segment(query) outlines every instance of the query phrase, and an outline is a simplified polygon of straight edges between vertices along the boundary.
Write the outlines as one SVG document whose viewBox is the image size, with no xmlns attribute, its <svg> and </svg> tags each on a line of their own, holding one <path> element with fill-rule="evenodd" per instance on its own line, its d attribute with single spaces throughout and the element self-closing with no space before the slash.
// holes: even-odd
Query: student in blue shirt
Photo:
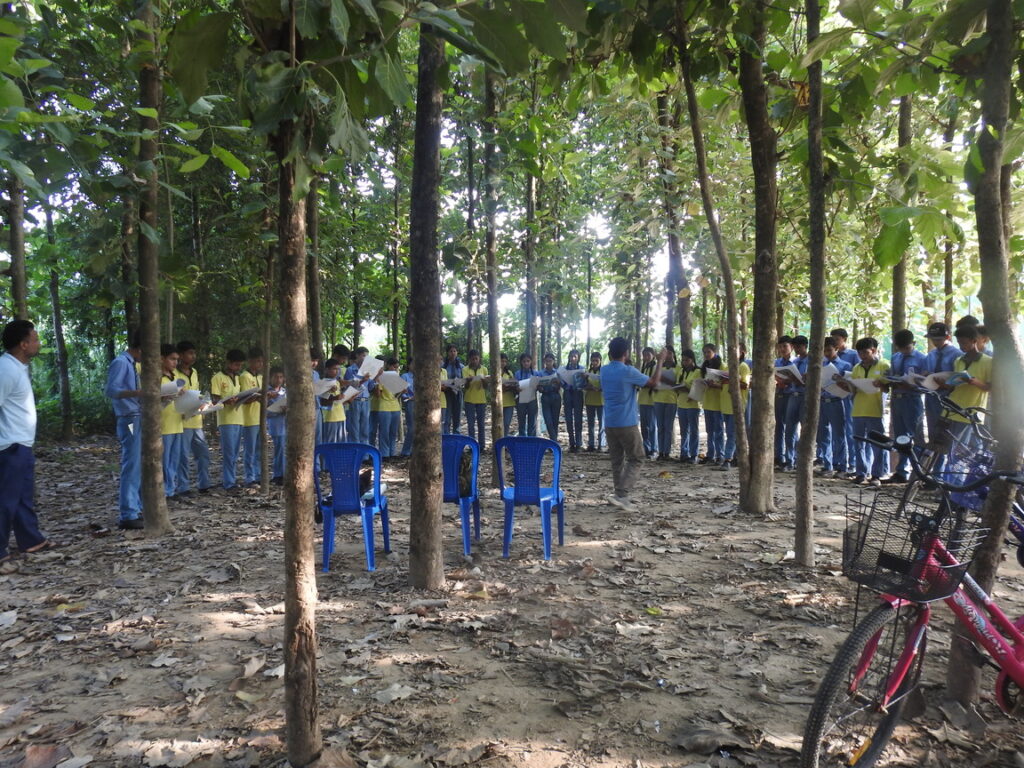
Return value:
<svg viewBox="0 0 1024 768">
<path fill-rule="evenodd" d="M 847 446 L 845 430 L 846 413 L 845 400 L 850 399 L 831 394 L 823 387 L 821 391 L 821 406 L 817 438 L 818 444 L 818 455 L 821 461 L 822 477 L 833 478 L 845 471 L 848 465 Z M 852 371 L 852 366 L 838 356 L 836 339 L 828 337 L 824 340 L 823 349 L 824 356 L 822 366 L 833 365 L 840 374 Z"/>
<path fill-rule="evenodd" d="M 459 434 L 461 414 L 463 407 L 463 392 L 442 386 L 442 393 L 444 402 L 442 433 Z M 464 364 L 458 356 L 457 348 L 453 343 L 447 346 L 445 359 L 440 366 L 446 373 L 445 379 L 464 379 Z"/>
<path fill-rule="evenodd" d="M 790 380 L 776 376 L 774 380 L 775 390 L 775 419 L 774 444 L 775 464 L 777 468 L 784 468 L 786 462 L 785 439 L 785 421 L 788 405 L 789 394 L 786 390 Z M 792 362 L 792 340 L 790 336 L 784 335 L 778 338 L 776 346 L 778 356 L 773 363 L 775 368 L 787 366 Z"/>
<path fill-rule="evenodd" d="M 141 494 L 141 409 L 140 405 L 141 389 L 136 363 L 141 361 L 142 353 L 141 342 L 138 332 L 133 337 L 127 350 L 114 359 L 110 364 L 104 394 L 111 399 L 116 420 L 117 435 L 121 450 L 121 461 L 119 491 L 119 515 L 118 528 L 123 529 L 143 529 Z"/>
<path fill-rule="evenodd" d="M 285 463 L 286 435 L 286 410 L 274 411 L 267 410 L 267 429 L 272 442 L 273 450 L 273 456 L 271 470 L 271 484 L 282 486 Z M 270 371 L 270 377 L 267 402 L 269 406 L 285 395 L 284 387 L 285 377 L 282 367 L 273 367 Z"/>
<path fill-rule="evenodd" d="M 405 434 L 400 455 L 406 457 L 411 456 L 414 434 L 414 402 L 415 394 L 412 367 L 413 361 L 410 357 L 406 363 L 406 370 L 400 377 L 407 382 L 408 388 L 399 395 L 404 415 Z"/>
<path fill-rule="evenodd" d="M 516 408 L 520 436 L 526 436 L 535 437 L 538 407 L 535 395 L 526 402 L 518 402 Z M 519 368 L 516 372 L 515 377 L 518 383 L 540 374 L 533 368 L 533 360 L 531 354 L 524 353 L 519 356 Z"/>
<path fill-rule="evenodd" d="M 610 503 L 628 512 L 636 512 L 637 508 L 629 498 L 645 456 L 639 425 L 637 394 L 638 389 L 645 386 L 654 387 L 658 383 L 668 351 L 664 349 L 660 351 L 653 376 L 649 377 L 634 367 L 625 363 L 629 350 L 628 342 L 623 337 L 615 337 L 609 344 L 608 352 L 610 361 L 601 368 L 600 377 L 604 403 L 605 430 L 612 467 L 614 493 L 607 498 Z"/>
<path fill-rule="evenodd" d="M 923 396 L 918 387 L 910 384 L 891 382 L 888 387 L 891 397 L 890 401 L 894 438 L 904 434 L 920 444 L 921 426 L 924 409 Z M 911 331 L 904 329 L 894 334 L 893 341 L 894 352 L 889 373 L 890 377 L 902 377 L 908 374 L 927 375 L 928 360 L 925 354 L 915 349 L 915 338 Z M 908 481 L 910 466 L 909 457 L 900 452 L 892 476 L 880 481 L 884 484 L 904 483 Z"/>
<path fill-rule="evenodd" d="M 929 325 L 926 335 L 932 347 L 926 355 L 926 373 L 952 372 L 955 368 L 956 361 L 964 354 L 956 344 L 952 343 L 950 331 L 947 325 L 941 322 L 936 322 Z M 929 440 L 934 440 L 938 432 L 942 408 L 937 397 L 926 397 L 925 402 L 925 413 Z"/>
<path fill-rule="evenodd" d="M 569 448 L 570 453 L 577 453 L 582 445 L 582 436 L 584 401 L 584 391 L 574 382 L 565 386 L 564 401 L 564 408 L 566 428 L 568 434 Z M 580 352 L 574 348 L 568 355 L 565 370 L 570 371 L 583 371 L 580 361 Z"/>
<path fill-rule="evenodd" d="M 796 447 L 804 404 L 806 389 L 804 383 L 793 380 L 783 389 L 783 394 L 787 395 L 784 428 L 784 471 L 795 471 Z M 806 377 L 808 361 L 808 349 L 809 341 L 806 336 L 799 335 L 792 338 L 792 343 L 794 355 L 790 364 L 795 365 L 802 377 Z"/>
<path fill-rule="evenodd" d="M 836 468 L 836 472 L 843 471 L 854 472 L 856 469 L 854 465 L 854 459 L 860 447 L 854 440 L 852 411 L 853 397 L 843 399 L 846 423 L 847 458 L 848 466 L 842 469 Z M 851 370 L 860 363 L 860 358 L 856 350 L 848 346 L 849 333 L 843 328 L 834 328 L 829 335 L 837 341 L 837 354 L 839 358 L 850 365 Z"/>
<path fill-rule="evenodd" d="M 556 372 L 557 362 L 552 353 L 545 353 L 543 360 L 543 368 L 541 375 L 545 377 L 555 376 L 556 378 L 548 383 L 542 385 L 538 388 L 541 394 L 541 407 L 545 430 L 549 439 L 557 442 L 562 400 L 560 391 L 562 383 Z"/>
<path fill-rule="evenodd" d="M 641 432 L 646 456 L 651 457 L 658 452 L 657 423 L 653 398 L 653 391 L 648 388 L 641 388 L 638 398 Z M 655 365 L 655 355 L 652 347 L 644 347 L 641 353 L 642 356 L 640 370 L 649 376 L 653 372 Z"/>
<path fill-rule="evenodd" d="M 359 377 L 358 372 L 369 351 L 364 347 L 358 347 L 354 352 L 354 361 L 345 372 L 344 379 L 351 386 L 359 389 L 360 393 L 350 402 L 347 420 L 349 440 L 353 442 L 369 443 L 371 439 L 370 426 L 370 410 L 368 380 L 368 376 Z"/>
</svg>

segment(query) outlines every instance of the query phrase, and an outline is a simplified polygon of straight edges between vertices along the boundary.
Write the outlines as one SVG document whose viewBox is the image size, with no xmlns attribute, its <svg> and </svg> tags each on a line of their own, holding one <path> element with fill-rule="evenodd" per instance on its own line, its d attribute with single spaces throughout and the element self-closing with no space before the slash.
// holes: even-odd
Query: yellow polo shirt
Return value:
<svg viewBox="0 0 1024 768">
<path fill-rule="evenodd" d="M 746 362 L 740 361 L 738 372 L 740 384 L 747 384 L 747 389 L 740 388 L 741 407 L 745 409 L 749 391 L 749 385 L 751 377 L 751 372 L 749 367 Z M 720 401 L 721 411 L 723 415 L 733 415 L 732 397 L 728 388 L 724 387 L 720 392 Z M 726 385 L 728 387 L 733 382 L 729 381 Z"/>
<path fill-rule="evenodd" d="M 258 399 L 256 402 L 248 403 L 240 406 L 243 413 L 243 425 L 247 427 L 254 426 L 258 426 L 260 422 L 260 411 L 261 403 Z M 247 390 L 253 388 L 262 388 L 263 378 L 263 374 L 254 374 L 248 371 L 244 371 L 239 374 L 238 378 L 240 385 L 240 391 Z"/>
<path fill-rule="evenodd" d="M 507 371 L 502 374 L 501 378 L 503 385 L 502 400 L 503 408 L 510 407 L 514 407 L 517 403 L 517 396 L 515 390 L 509 390 L 504 388 L 504 384 L 510 382 L 514 383 L 516 380 L 513 373 Z"/>
<path fill-rule="evenodd" d="M 692 386 L 693 382 L 702 377 L 699 368 L 694 368 L 689 371 L 685 371 L 681 366 L 677 368 L 677 383 Z M 700 409 L 701 403 L 698 401 L 690 399 L 688 390 L 676 390 L 675 392 L 677 399 L 677 408 L 682 409 Z"/>
<path fill-rule="evenodd" d="M 392 392 L 382 385 L 378 384 L 371 394 L 371 410 L 382 412 L 397 412 L 401 410 L 401 407 L 396 396 Z"/>
<path fill-rule="evenodd" d="M 232 377 L 223 372 L 218 372 L 211 378 L 211 394 L 222 400 L 232 397 L 241 391 L 240 376 Z M 242 407 L 235 405 L 226 405 L 225 407 L 217 411 L 217 426 L 242 426 L 244 422 Z"/>
<path fill-rule="evenodd" d="M 198 372 L 193 366 L 191 375 L 187 375 L 179 369 L 175 370 L 174 375 L 175 379 L 184 379 L 186 382 L 186 390 L 200 391 L 200 385 Z M 183 427 L 187 429 L 203 429 L 202 415 L 198 414 L 188 419 L 183 419 Z"/>
<path fill-rule="evenodd" d="M 601 390 L 601 386 L 599 381 L 594 382 L 589 380 L 589 375 L 596 375 L 600 372 L 591 371 L 587 371 L 588 377 L 588 383 L 597 389 L 593 390 L 587 389 L 584 396 L 584 404 L 588 406 L 604 406 L 603 392 Z"/>
<path fill-rule="evenodd" d="M 883 418 L 883 391 L 879 388 L 877 393 L 869 394 L 855 388 L 854 398 L 852 408 L 852 417 Z M 858 363 L 852 370 L 851 377 L 876 380 L 885 376 L 890 369 L 890 363 L 886 360 L 881 358 L 868 368 L 862 363 Z"/>
<path fill-rule="evenodd" d="M 722 394 L 723 390 L 720 388 L 708 386 L 705 392 L 704 398 L 702 402 L 705 411 L 721 411 L 721 401 L 723 398 Z"/>
<path fill-rule="evenodd" d="M 464 391 L 464 402 L 468 404 L 486 404 L 486 387 L 484 382 L 480 381 L 468 381 Z M 479 375 L 485 377 L 488 375 L 487 367 L 481 366 L 475 369 L 466 366 L 463 370 L 463 375 L 467 380 Z"/>
<path fill-rule="evenodd" d="M 955 386 L 948 398 L 962 408 L 979 407 L 986 407 L 989 393 L 971 384 L 963 383 Z M 962 356 L 954 362 L 954 372 L 964 372 L 986 384 L 990 383 L 992 379 L 992 357 L 983 353 L 978 359 L 967 365 Z M 955 413 L 945 412 L 945 417 L 952 421 L 964 423 L 969 423 L 967 419 Z"/>
<path fill-rule="evenodd" d="M 174 401 L 170 401 L 161 409 L 161 435 L 181 434 L 183 431 L 183 421 L 181 416 L 176 410 Z M 174 382 L 178 378 L 177 371 L 172 375 L 162 374 L 161 383 L 168 382 Z"/>
</svg>

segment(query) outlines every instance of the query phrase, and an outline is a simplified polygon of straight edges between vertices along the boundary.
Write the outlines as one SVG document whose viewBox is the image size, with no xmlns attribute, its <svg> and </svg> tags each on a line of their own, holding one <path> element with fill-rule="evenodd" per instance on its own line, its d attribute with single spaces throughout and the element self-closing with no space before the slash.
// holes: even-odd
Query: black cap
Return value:
<svg viewBox="0 0 1024 768">
<path fill-rule="evenodd" d="M 950 336 L 948 326 L 944 323 L 940 322 L 936 322 L 929 325 L 927 330 L 926 337 L 929 338 L 945 338 Z"/>
</svg>

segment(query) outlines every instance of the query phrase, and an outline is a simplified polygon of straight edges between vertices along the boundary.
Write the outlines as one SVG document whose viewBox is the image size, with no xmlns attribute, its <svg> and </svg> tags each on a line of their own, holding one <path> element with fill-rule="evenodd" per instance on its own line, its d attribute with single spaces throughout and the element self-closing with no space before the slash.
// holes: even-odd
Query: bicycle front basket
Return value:
<svg viewBox="0 0 1024 768">
<path fill-rule="evenodd" d="M 994 465 L 993 454 L 987 450 L 954 440 L 939 476 L 940 480 L 954 486 L 964 486 L 976 481 L 991 473 Z M 980 511 L 988 494 L 989 488 L 987 484 L 979 488 L 968 491 L 950 491 L 950 499 L 953 504 L 968 510 Z"/>
</svg>

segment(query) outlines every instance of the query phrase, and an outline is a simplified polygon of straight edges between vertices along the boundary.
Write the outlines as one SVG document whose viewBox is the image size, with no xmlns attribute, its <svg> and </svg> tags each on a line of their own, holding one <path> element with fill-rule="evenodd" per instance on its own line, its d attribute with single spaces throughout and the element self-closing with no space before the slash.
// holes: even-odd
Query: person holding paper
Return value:
<svg viewBox="0 0 1024 768">
<path fill-rule="evenodd" d="M 544 355 L 541 376 L 548 380 L 538 386 L 538 390 L 541 394 L 541 409 L 548 438 L 557 442 L 562 400 L 560 391 L 562 384 L 556 370 L 557 363 L 553 354 L 548 353 Z"/>
<path fill-rule="evenodd" d="M 941 322 L 929 324 L 926 335 L 932 347 L 927 354 L 926 371 L 930 374 L 954 371 L 955 362 L 964 353 L 951 340 L 950 330 L 946 324 Z M 940 431 L 940 420 L 942 409 L 938 398 L 928 396 L 925 400 L 925 415 L 927 424 L 929 441 L 934 441 Z"/>
<path fill-rule="evenodd" d="M 242 441 L 244 484 L 251 486 L 259 486 L 262 468 L 260 459 L 264 442 L 259 435 L 259 428 L 262 403 L 260 392 L 246 398 L 241 407 L 243 418 Z M 247 369 L 239 375 L 241 390 L 262 389 L 263 383 L 264 355 L 260 348 L 251 348 L 248 354 Z"/>
<path fill-rule="evenodd" d="M 774 448 L 776 469 L 784 469 L 786 464 L 785 439 L 785 421 L 790 393 L 786 391 L 791 381 L 791 377 L 774 375 L 775 391 L 775 397 L 774 401 L 775 415 Z M 784 368 L 791 364 L 792 351 L 791 336 L 783 335 L 778 338 L 776 345 L 778 356 L 775 360 L 774 365 L 775 369 Z"/>
<path fill-rule="evenodd" d="M 724 428 L 721 411 L 722 380 L 707 375 L 707 368 L 722 370 L 722 359 L 718 356 L 716 345 L 708 343 L 702 347 L 703 361 L 701 365 L 701 378 L 705 381 L 707 388 L 702 403 L 704 412 L 707 446 L 704 459 L 700 460 L 700 464 L 718 464 L 724 460 Z"/>
<path fill-rule="evenodd" d="M 536 436 L 536 423 L 538 408 L 536 396 L 528 398 L 527 402 L 517 402 L 517 416 L 520 436 Z M 533 360 L 531 354 L 524 353 L 519 356 L 519 368 L 514 376 L 521 389 L 524 383 L 540 374 L 533 367 Z"/>
<path fill-rule="evenodd" d="M 677 383 L 682 386 L 677 392 L 677 413 L 681 436 L 681 447 L 680 462 L 684 464 L 698 464 L 700 441 L 699 430 L 699 421 L 701 410 L 700 402 L 690 398 L 690 390 L 694 382 L 701 378 L 701 372 L 696 364 L 695 351 L 688 349 L 681 352 L 677 372 Z"/>
<path fill-rule="evenodd" d="M 371 404 L 377 442 L 376 446 L 385 460 L 396 456 L 396 445 L 401 414 L 401 409 L 397 396 L 379 382 L 380 377 L 384 372 L 389 371 L 397 373 L 399 362 L 395 357 L 388 357 L 384 362 L 384 367 L 371 384 L 372 403 Z"/>
<path fill-rule="evenodd" d="M 751 376 L 751 368 L 741 357 L 738 367 L 738 380 L 727 379 L 722 389 L 720 397 L 720 404 L 725 435 L 725 441 L 722 461 L 718 469 L 727 470 L 736 466 L 735 460 L 736 446 L 735 415 L 733 410 L 732 391 L 737 387 L 739 388 L 741 407 L 741 414 L 745 413 Z"/>
<path fill-rule="evenodd" d="M 368 348 L 360 346 L 354 350 L 354 360 L 345 373 L 344 378 L 350 386 L 357 388 L 361 391 L 354 399 L 350 401 L 348 415 L 349 421 L 348 426 L 349 440 L 362 443 L 370 443 L 371 439 L 370 430 L 370 408 L 368 383 L 370 376 L 359 373 L 368 354 Z"/>
<path fill-rule="evenodd" d="M 443 433 L 459 434 L 460 421 L 463 404 L 463 391 L 442 384 L 442 393 L 445 404 L 445 408 L 443 412 Z M 444 380 L 464 379 L 464 365 L 458 355 L 457 347 L 453 344 L 449 344 L 446 350 L 446 356 L 442 364 L 445 375 Z"/>
<path fill-rule="evenodd" d="M 670 388 L 659 389 L 655 387 L 652 397 L 656 426 L 658 461 L 671 461 L 671 454 L 674 441 L 674 427 L 676 416 L 678 395 L 676 391 Z M 677 365 L 674 349 L 669 346 L 663 364 L 660 383 L 666 385 L 670 383 L 667 379 L 675 380 L 674 371 Z M 642 387 L 640 393 L 650 390 L 646 387 Z M 657 363 L 652 360 L 656 368 Z"/>
<path fill-rule="evenodd" d="M 565 387 L 564 400 L 564 405 L 566 428 L 568 434 L 569 448 L 570 453 L 575 453 L 579 451 L 582 445 L 582 434 L 584 403 L 584 390 L 576 384 L 575 372 L 583 371 L 578 350 L 574 349 L 569 352 L 564 370 L 573 374 L 569 382 Z"/>
<path fill-rule="evenodd" d="M 511 422 L 516 409 L 516 392 L 518 388 L 515 375 L 510 369 L 508 356 L 502 352 L 500 356 L 501 368 L 500 378 L 502 390 L 503 424 L 503 436 L 511 436 Z"/>
<path fill-rule="evenodd" d="M 831 330 L 829 335 L 836 340 L 838 357 L 850 366 L 850 370 L 860 362 L 857 352 L 848 346 L 849 334 L 844 328 L 839 327 Z M 846 421 L 847 460 L 850 466 L 843 468 L 852 474 L 855 470 L 854 464 L 857 447 L 853 438 L 853 428 L 852 413 L 853 397 L 843 399 Z M 838 467 L 836 471 L 841 471 Z"/>
<path fill-rule="evenodd" d="M 921 423 L 924 411 L 923 396 L 918 387 L 905 380 L 897 382 L 890 381 L 889 387 L 894 437 L 905 435 L 920 444 Z M 896 332 L 893 337 L 894 354 L 891 361 L 890 378 L 895 377 L 904 378 L 911 374 L 923 374 L 927 372 L 928 361 L 925 354 L 915 349 L 915 336 L 910 330 L 904 329 Z M 883 479 L 883 484 L 905 483 L 909 480 L 910 462 L 906 454 L 898 453 L 897 463 L 890 477 Z"/>
<path fill-rule="evenodd" d="M 783 391 L 783 395 L 787 395 L 783 439 L 784 461 L 783 471 L 795 472 L 796 447 L 800 429 L 800 421 L 802 416 L 806 389 L 802 379 L 806 376 L 808 361 L 808 351 L 809 341 L 806 336 L 798 335 L 792 338 L 793 355 L 790 364 L 795 366 L 801 379 L 791 378 L 790 382 Z"/>
<path fill-rule="evenodd" d="M 181 496 L 190 494 L 190 473 L 189 469 L 190 457 L 195 457 L 197 472 L 197 486 L 199 493 L 207 493 L 212 484 L 210 477 L 210 453 L 203 426 L 203 415 L 197 414 L 183 420 L 182 445 L 176 483 L 176 495 Z M 185 380 L 185 389 L 192 391 L 201 391 L 198 371 L 194 367 L 197 355 L 195 345 L 190 341 L 182 340 L 175 346 L 179 356 L 178 368 L 175 373 L 176 378 Z"/>
<path fill-rule="evenodd" d="M 467 434 L 477 440 L 480 450 L 483 451 L 485 446 L 485 419 L 487 407 L 487 381 L 488 371 L 486 367 L 481 364 L 481 357 L 478 350 L 474 349 L 467 353 L 468 363 L 463 369 L 463 375 L 467 381 L 464 393 L 464 407 L 467 425 Z"/>
<path fill-rule="evenodd" d="M 878 355 L 878 343 L 874 338 L 866 337 L 857 341 L 855 347 L 861 362 L 852 368 L 851 379 L 870 380 L 877 392 L 867 392 L 845 379 L 839 385 L 854 393 L 852 411 L 855 436 L 866 436 L 872 431 L 885 432 L 883 421 L 883 391 L 885 384 L 884 378 L 890 369 L 890 364 Z M 857 441 L 857 449 L 854 456 L 856 469 L 853 481 L 860 484 L 878 486 L 888 470 L 888 452 L 866 442 Z"/>
<path fill-rule="evenodd" d="M 606 416 L 606 433 L 611 461 L 614 491 L 608 498 L 608 502 L 628 512 L 636 512 L 637 508 L 630 498 L 630 494 L 635 484 L 644 456 L 637 404 L 637 388 L 645 386 L 655 386 L 660 382 L 663 365 L 669 353 L 667 349 L 662 349 L 658 355 L 654 376 L 648 377 L 634 367 L 625 363 L 630 346 L 625 339 L 616 336 L 609 344 L 609 363 L 600 368 L 600 381 L 605 400 Z"/>
<path fill-rule="evenodd" d="M 602 366 L 602 357 L 598 352 L 593 352 L 590 357 L 587 383 L 584 388 L 584 403 L 587 414 L 588 436 L 588 443 L 587 452 L 593 452 L 602 448 L 602 436 L 604 432 L 604 398 L 599 377 Z M 595 421 L 596 423 L 596 440 L 595 437 Z"/>
<path fill-rule="evenodd" d="M 120 444 L 119 518 L 118 529 L 142 529 L 144 525 L 142 518 L 142 505 L 140 492 L 141 478 L 141 412 L 140 403 L 141 391 L 137 365 L 141 360 L 142 353 L 140 335 L 136 332 L 133 336 L 128 349 L 110 363 L 104 394 L 111 399 L 116 420 L 117 437 Z"/>
<path fill-rule="evenodd" d="M 836 339 L 828 337 L 824 340 L 823 349 L 821 403 L 817 441 L 822 477 L 833 478 L 839 473 L 845 472 L 847 465 L 847 444 L 845 432 L 846 410 L 844 402 L 850 398 L 843 398 L 829 392 L 825 387 L 833 381 L 835 376 L 841 377 L 853 368 L 838 356 Z"/>
<path fill-rule="evenodd" d="M 337 443 L 346 441 L 346 423 L 347 419 L 343 400 L 341 375 L 342 365 L 341 361 L 332 357 L 325 362 L 323 380 L 334 380 L 339 382 L 337 387 L 319 398 L 322 413 L 323 429 L 323 443 Z"/>
<path fill-rule="evenodd" d="M 270 379 L 268 393 L 268 403 L 267 426 L 273 449 L 271 472 L 271 485 L 283 485 L 283 477 L 285 465 L 286 427 L 286 410 L 269 410 L 269 406 L 285 396 L 284 386 L 285 378 L 283 368 L 274 366 L 270 371 Z"/>
<path fill-rule="evenodd" d="M 653 394 L 654 390 L 648 387 L 642 387 L 638 394 L 638 405 L 640 417 L 641 434 L 644 445 L 645 455 L 651 459 L 658 451 L 657 426 Z M 650 347 L 644 347 L 641 353 L 641 362 L 640 371 L 650 376 L 653 372 L 656 364 L 654 350 Z"/>
<path fill-rule="evenodd" d="M 975 407 L 986 407 L 992 379 L 992 357 L 982 352 L 978 347 L 978 333 L 976 327 L 971 325 L 963 325 L 956 329 L 955 336 L 963 355 L 954 362 L 954 372 L 961 374 L 959 383 L 954 384 L 952 392 L 948 395 L 949 399 L 963 409 Z M 969 422 L 966 418 L 955 413 L 943 410 L 942 416 L 949 422 L 950 433 L 957 437 L 965 434 Z"/>
<path fill-rule="evenodd" d="M 225 365 L 222 371 L 214 375 L 211 381 L 211 398 L 214 403 L 223 403 L 224 408 L 216 412 L 222 455 L 222 485 L 224 489 L 232 492 L 241 490 L 242 486 L 237 483 L 236 470 L 244 420 L 242 409 L 239 405 L 237 396 L 241 391 L 240 372 L 246 356 L 240 349 L 232 349 L 227 352 Z"/>
<path fill-rule="evenodd" d="M 182 449 L 183 419 L 175 407 L 173 397 L 165 396 L 161 398 L 164 404 L 161 411 L 161 435 L 163 447 L 162 463 L 165 494 L 167 498 L 175 496 L 178 470 Z M 179 357 L 176 347 L 172 344 L 161 344 L 161 363 L 162 367 L 161 384 L 175 384 Z"/>
</svg>

